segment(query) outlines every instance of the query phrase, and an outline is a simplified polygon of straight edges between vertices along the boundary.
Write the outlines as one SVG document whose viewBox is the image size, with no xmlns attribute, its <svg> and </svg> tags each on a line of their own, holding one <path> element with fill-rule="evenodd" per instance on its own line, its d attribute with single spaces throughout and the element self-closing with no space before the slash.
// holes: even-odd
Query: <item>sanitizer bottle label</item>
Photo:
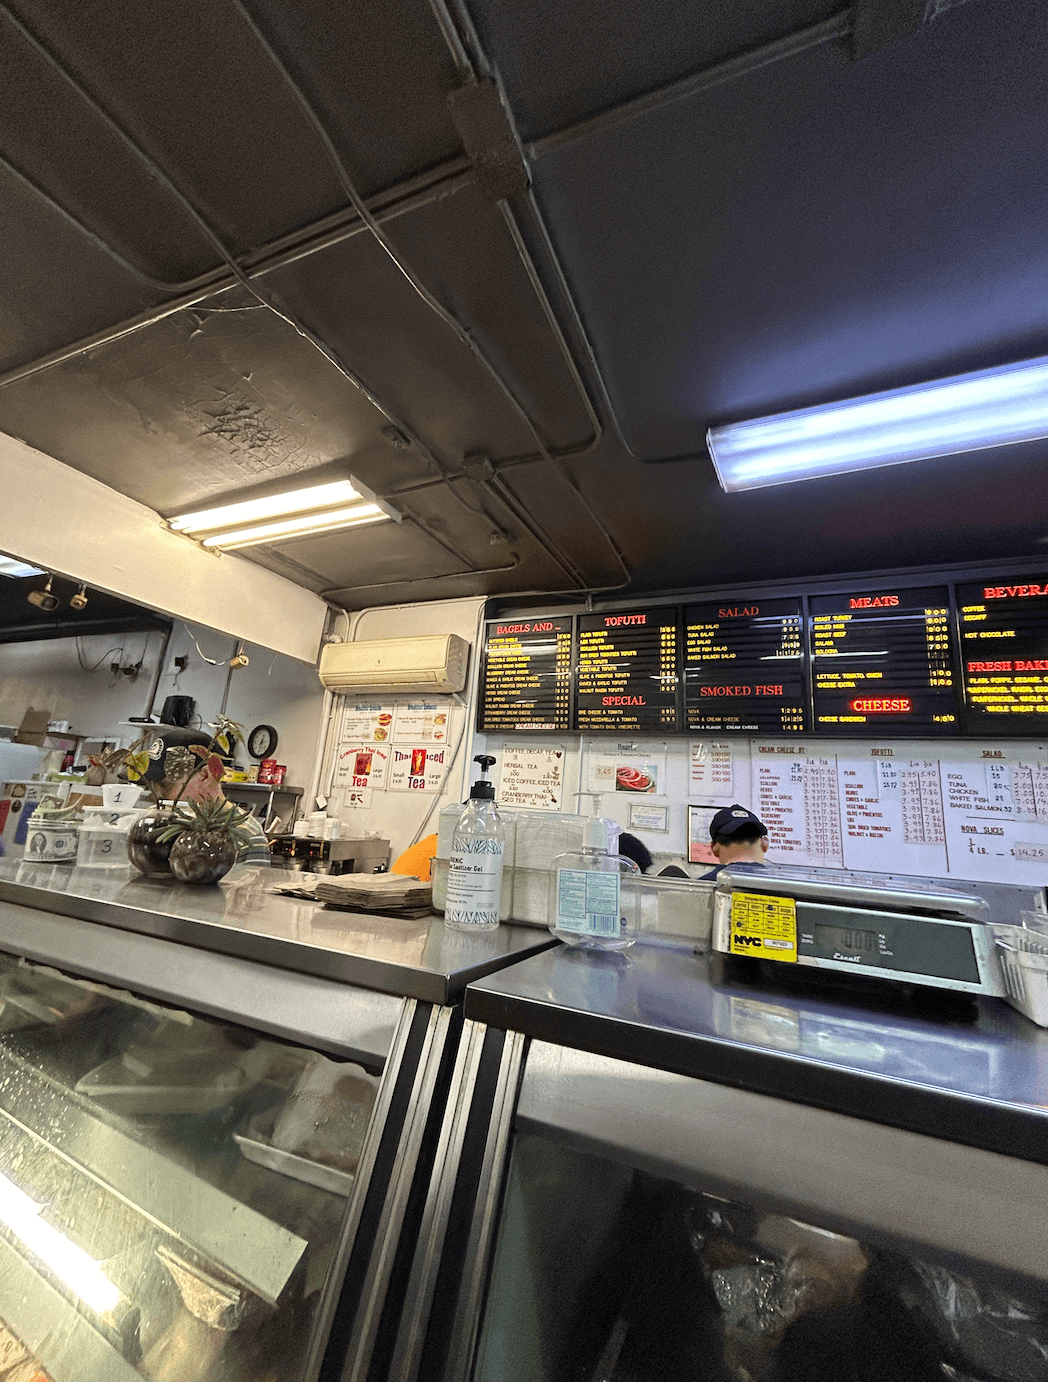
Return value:
<svg viewBox="0 0 1048 1382">
<path fill-rule="evenodd" d="M 484 838 L 453 840 L 448 869 L 445 920 L 460 925 L 493 926 L 499 922 L 504 841 Z"/>
<path fill-rule="evenodd" d="M 575 933 L 603 937 L 617 937 L 620 933 L 620 874 L 616 872 L 604 872 L 559 868 L 557 872 L 557 906 L 556 924 L 559 929 Z"/>
</svg>

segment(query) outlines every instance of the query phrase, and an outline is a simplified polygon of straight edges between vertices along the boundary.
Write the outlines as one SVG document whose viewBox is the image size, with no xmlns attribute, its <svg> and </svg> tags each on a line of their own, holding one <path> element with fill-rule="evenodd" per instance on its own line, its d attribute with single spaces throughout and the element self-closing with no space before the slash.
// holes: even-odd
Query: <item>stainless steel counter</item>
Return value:
<svg viewBox="0 0 1048 1382">
<path fill-rule="evenodd" d="M 1048 1034 L 996 999 L 977 999 L 974 1021 L 941 1007 L 910 1006 L 888 989 L 851 997 L 806 984 L 745 979 L 722 958 L 639 946 L 620 954 L 588 953 L 566 947 L 547 952 L 469 985 L 464 1004 L 467 1019 L 566 1046 L 819 1107 L 1048 1165 Z"/>
<path fill-rule="evenodd" d="M 447 929 L 435 913 L 415 921 L 329 910 L 318 905 L 271 894 L 270 888 L 288 876 L 266 868 L 236 867 L 219 886 L 197 887 L 120 871 L 91 870 L 0 859 L 0 905 L 13 904 L 154 937 L 303 974 L 338 981 L 365 989 L 441 1004 L 456 1001 L 470 981 L 555 944 L 550 934 L 530 928 L 503 924 L 497 931 L 472 936 Z"/>
</svg>

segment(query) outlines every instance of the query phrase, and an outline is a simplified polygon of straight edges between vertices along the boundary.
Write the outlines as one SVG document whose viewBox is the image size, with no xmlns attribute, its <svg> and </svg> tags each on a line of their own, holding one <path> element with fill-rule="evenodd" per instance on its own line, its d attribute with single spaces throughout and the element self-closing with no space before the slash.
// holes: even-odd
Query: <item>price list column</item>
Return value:
<svg viewBox="0 0 1048 1382">
<path fill-rule="evenodd" d="M 695 731 L 720 732 L 801 733 L 806 726 L 801 603 L 798 599 L 763 600 L 690 606 L 685 611 L 684 705 L 687 729 Z"/>
<path fill-rule="evenodd" d="M 967 732 L 986 735 L 1044 735 L 1048 730 L 1048 576 L 1033 582 L 999 585 L 988 582 L 957 588 Z"/>
<path fill-rule="evenodd" d="M 570 717 L 572 619 L 566 618 L 488 624 L 486 633 L 484 670 L 480 692 L 479 732 L 568 730 Z"/>
<path fill-rule="evenodd" d="M 815 598 L 810 601 L 815 728 L 845 735 L 900 735 L 918 737 L 956 734 L 957 713 L 949 630 L 948 592 L 944 586 Z"/>
<path fill-rule="evenodd" d="M 673 607 L 650 610 L 580 616 L 576 726 L 580 731 L 593 730 L 628 731 L 674 731 L 677 727 L 677 612 Z"/>
</svg>

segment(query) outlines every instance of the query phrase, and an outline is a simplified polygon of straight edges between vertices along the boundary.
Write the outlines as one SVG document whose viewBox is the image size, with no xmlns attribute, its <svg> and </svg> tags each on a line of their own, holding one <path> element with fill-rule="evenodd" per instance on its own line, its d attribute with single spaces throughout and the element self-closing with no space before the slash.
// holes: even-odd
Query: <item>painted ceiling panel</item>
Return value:
<svg viewBox="0 0 1048 1382">
<path fill-rule="evenodd" d="M 608 379 L 625 440 L 634 454 L 648 460 L 703 451 L 707 426 L 1022 358 L 1048 350 L 1048 331 L 1037 285 L 1048 275 L 1048 243 L 1036 228 L 1048 221 L 1048 179 L 1040 114 L 1048 93 L 1048 17 L 1043 8 L 971 5 L 863 63 L 850 64 L 841 46 L 824 46 L 540 157 L 536 167 L 537 189 Z"/>
<path fill-rule="evenodd" d="M 838 0 L 736 0 L 732 3 L 683 4 L 681 0 L 653 0 L 640 6 L 630 0 L 577 0 L 571 4 L 545 0 L 510 6 L 498 0 L 473 0 L 470 8 L 486 48 L 504 81 L 523 139 L 534 140 L 696 70 L 719 63 L 832 16 L 844 9 Z"/>
</svg>

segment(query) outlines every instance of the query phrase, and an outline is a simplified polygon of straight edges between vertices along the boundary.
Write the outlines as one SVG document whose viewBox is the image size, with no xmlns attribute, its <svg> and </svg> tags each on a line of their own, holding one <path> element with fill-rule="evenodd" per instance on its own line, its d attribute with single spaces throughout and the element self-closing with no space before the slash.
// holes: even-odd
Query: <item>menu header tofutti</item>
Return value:
<svg viewBox="0 0 1048 1382">
<path fill-rule="evenodd" d="M 769 733 L 805 731 L 807 699 L 803 663 L 803 613 L 800 599 L 746 600 L 687 606 L 684 621 L 684 703 L 686 728 L 695 731 Z"/>
<path fill-rule="evenodd" d="M 571 670 L 573 620 L 569 617 L 504 621 L 487 624 L 480 694 L 479 731 L 548 731 L 567 730 L 570 726 Z"/>
<path fill-rule="evenodd" d="M 677 611 L 674 606 L 653 609 L 582 615 L 578 619 L 578 642 L 576 723 L 578 730 L 673 731 L 677 729 Z"/>
<path fill-rule="evenodd" d="M 1045 732 L 1048 727 L 1048 576 L 1036 582 L 999 584 L 988 582 L 957 587 L 966 729 L 973 733 Z"/>
</svg>

